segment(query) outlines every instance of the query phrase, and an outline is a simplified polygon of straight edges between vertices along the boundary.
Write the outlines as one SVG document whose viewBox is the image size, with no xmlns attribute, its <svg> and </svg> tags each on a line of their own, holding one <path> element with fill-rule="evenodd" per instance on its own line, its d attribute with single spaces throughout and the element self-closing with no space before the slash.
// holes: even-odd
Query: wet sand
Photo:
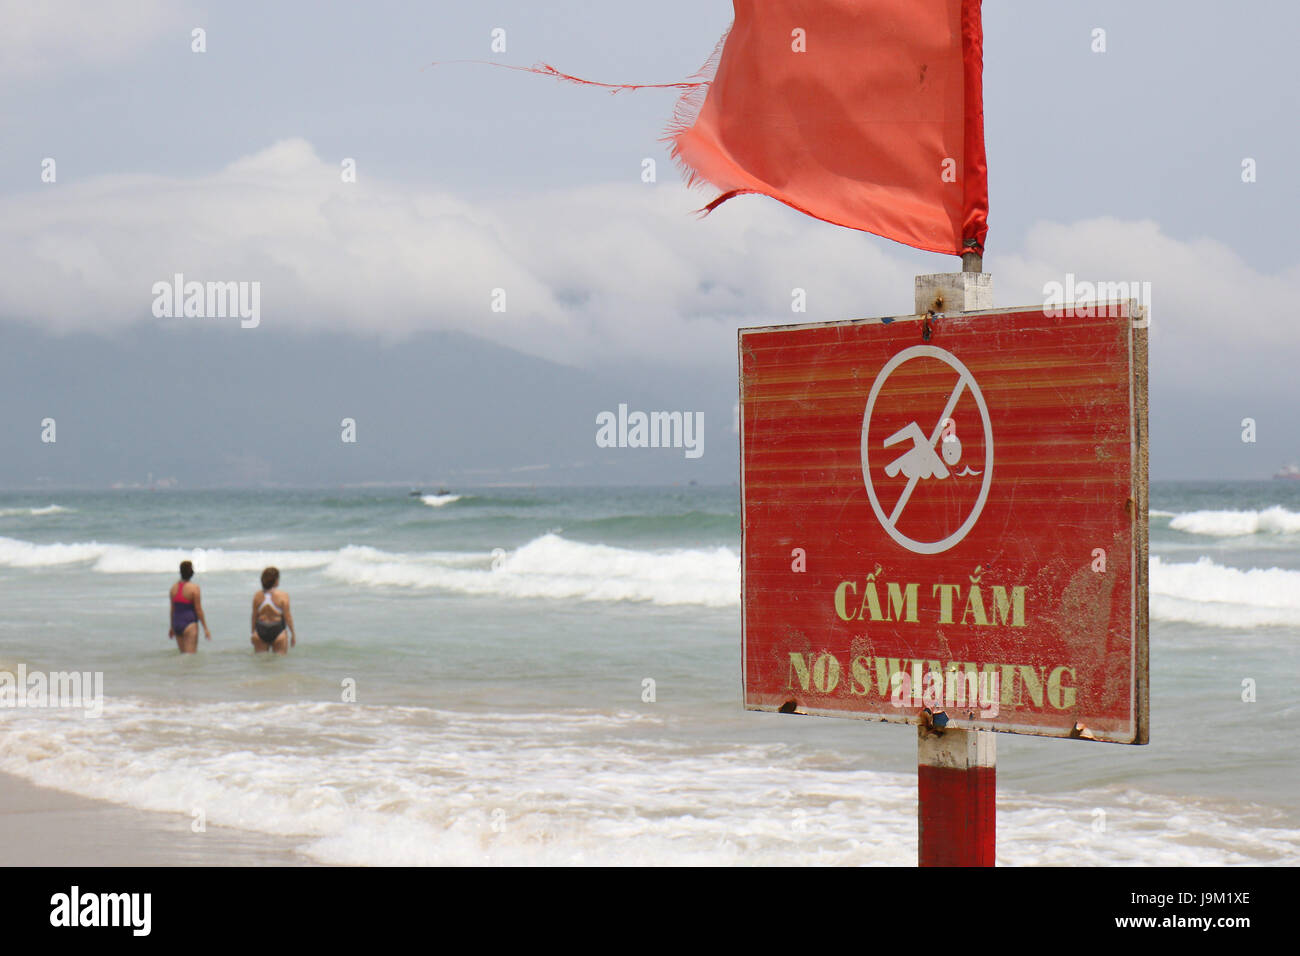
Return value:
<svg viewBox="0 0 1300 956">
<path fill-rule="evenodd" d="M 192 819 L 182 815 L 141 811 L 40 787 L 8 774 L 0 774 L 0 865 L 13 866 L 303 866 L 316 864 L 296 851 L 297 840 L 208 825 L 204 833 L 192 831 Z"/>
</svg>

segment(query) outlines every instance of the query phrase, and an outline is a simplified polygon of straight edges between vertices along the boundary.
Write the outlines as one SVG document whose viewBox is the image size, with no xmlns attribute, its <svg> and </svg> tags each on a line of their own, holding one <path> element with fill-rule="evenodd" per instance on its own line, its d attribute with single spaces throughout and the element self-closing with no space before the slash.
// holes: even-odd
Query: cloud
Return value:
<svg viewBox="0 0 1300 956">
<path fill-rule="evenodd" d="M 642 357 L 697 364 L 703 355 L 733 357 L 736 326 L 856 314 L 873 289 L 890 288 L 898 311 L 909 311 L 910 276 L 904 266 L 854 236 L 808 221 L 774 204 L 740 203 L 701 224 L 692 213 L 702 199 L 678 186 L 601 185 L 532 197 L 473 203 L 438 190 L 370 180 L 361 161 L 356 184 L 341 182 L 339 162 L 322 160 L 304 140 L 285 140 L 209 175 L 189 179 L 107 176 L 80 183 L 45 185 L 41 190 L 0 200 L 0 315 L 65 331 L 151 320 L 152 285 L 181 272 L 188 280 L 261 282 L 261 328 L 342 329 L 390 336 L 425 328 L 458 329 L 571 365 L 597 363 L 604 357 Z M 809 313 L 794 316 L 790 306 L 793 287 L 809 288 Z M 497 289 L 505 292 L 505 312 L 491 309 Z"/>
<path fill-rule="evenodd" d="M 597 185 L 521 198 L 471 201 L 428 187 L 378 181 L 359 156 L 357 183 L 341 182 L 340 157 L 324 159 L 303 139 L 289 139 L 199 177 L 107 176 L 0 199 L 0 316 L 63 330 L 110 329 L 126 323 L 228 321 L 224 319 L 153 319 L 151 286 L 177 273 L 198 281 L 260 281 L 262 328 L 343 330 L 392 338 L 420 329 L 457 329 L 557 361 L 586 366 L 641 360 L 687 366 L 734 364 L 736 327 L 910 312 L 915 253 L 813 220 L 759 197 L 737 199 L 702 221 L 691 214 L 706 198 L 674 184 Z M 1044 284 L 1073 271 L 1080 279 L 1148 281 L 1152 284 L 1153 348 L 1165 348 L 1189 375 L 1197 355 L 1212 347 L 1221 355 L 1266 341 L 1295 350 L 1300 332 L 1276 307 L 1298 274 L 1261 275 L 1219 242 L 1170 238 L 1155 223 L 1102 218 L 1066 225 L 1040 223 L 1029 232 L 1024 250 L 989 258 L 999 305 L 1042 302 Z M 793 290 L 806 289 L 808 312 L 791 312 Z M 935 256 L 923 261 L 936 272 L 956 267 L 956 260 Z M 505 312 L 493 312 L 494 290 L 505 292 Z"/>
<path fill-rule="evenodd" d="M 1163 376 L 1186 384 L 1220 385 L 1225 371 L 1236 365 L 1244 382 L 1252 381 L 1250 367 L 1293 365 L 1300 346 L 1300 328 L 1286 308 L 1300 275 L 1300 263 L 1274 275 L 1258 272 L 1225 244 L 1206 238 L 1183 240 L 1166 235 L 1156 223 L 1103 217 L 1071 224 L 1037 223 L 1028 231 L 1024 251 L 996 259 L 995 291 L 999 302 L 1037 302 L 1047 281 L 1065 282 L 1066 273 L 1074 273 L 1076 280 L 1149 283 L 1152 363 Z"/>
<path fill-rule="evenodd" d="M 176 42 L 188 48 L 188 30 L 182 29 L 194 15 L 186 6 L 164 0 L 0 0 L 0 80 L 14 80 L 70 71 L 86 66 L 96 67 L 125 61 L 162 34 L 176 30 Z"/>
</svg>

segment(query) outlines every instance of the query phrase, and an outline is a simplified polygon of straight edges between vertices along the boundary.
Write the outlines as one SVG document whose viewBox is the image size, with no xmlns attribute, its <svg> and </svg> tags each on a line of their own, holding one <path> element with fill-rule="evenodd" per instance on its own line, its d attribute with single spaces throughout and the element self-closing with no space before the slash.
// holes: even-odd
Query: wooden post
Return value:
<svg viewBox="0 0 1300 956">
<path fill-rule="evenodd" d="M 995 866 L 996 842 L 996 748 L 993 732 L 944 728 L 948 718 L 940 711 L 938 715 L 924 714 L 918 730 L 918 865 L 923 866 Z M 993 308 L 991 275 L 978 271 L 982 264 L 974 252 L 963 257 L 963 272 L 915 277 L 915 313 L 949 313 Z"/>
</svg>

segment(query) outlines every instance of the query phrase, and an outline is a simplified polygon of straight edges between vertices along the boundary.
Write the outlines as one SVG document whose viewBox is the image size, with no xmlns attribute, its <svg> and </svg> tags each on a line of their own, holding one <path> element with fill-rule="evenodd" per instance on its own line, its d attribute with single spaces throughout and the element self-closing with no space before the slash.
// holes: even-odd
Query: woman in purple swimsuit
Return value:
<svg viewBox="0 0 1300 956">
<path fill-rule="evenodd" d="M 194 573 L 192 563 L 187 560 L 180 564 L 180 581 L 169 592 L 171 611 L 171 624 L 168 636 L 177 640 L 178 648 L 181 653 L 195 653 L 197 649 L 198 625 L 202 625 L 207 641 L 212 639 L 201 604 L 201 594 L 199 586 L 191 581 Z"/>
</svg>

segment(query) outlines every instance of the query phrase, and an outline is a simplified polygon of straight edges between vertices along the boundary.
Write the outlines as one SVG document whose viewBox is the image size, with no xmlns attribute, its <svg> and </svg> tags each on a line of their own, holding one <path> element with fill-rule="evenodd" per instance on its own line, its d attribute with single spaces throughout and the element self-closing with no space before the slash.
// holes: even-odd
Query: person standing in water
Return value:
<svg viewBox="0 0 1300 956">
<path fill-rule="evenodd" d="M 202 625 L 207 640 L 212 640 L 202 606 L 200 587 L 191 580 L 194 574 L 192 562 L 185 560 L 179 566 L 181 580 L 169 591 L 171 610 L 171 621 L 168 637 L 176 639 L 180 653 L 197 653 L 198 627 Z"/>
<path fill-rule="evenodd" d="M 256 653 L 272 651 L 278 654 L 287 654 L 289 647 L 296 645 L 296 630 L 287 593 L 278 588 L 279 572 L 276 567 L 267 567 L 261 575 L 262 589 L 254 595 L 252 605 L 252 626 L 254 633 L 249 637 Z"/>
</svg>

